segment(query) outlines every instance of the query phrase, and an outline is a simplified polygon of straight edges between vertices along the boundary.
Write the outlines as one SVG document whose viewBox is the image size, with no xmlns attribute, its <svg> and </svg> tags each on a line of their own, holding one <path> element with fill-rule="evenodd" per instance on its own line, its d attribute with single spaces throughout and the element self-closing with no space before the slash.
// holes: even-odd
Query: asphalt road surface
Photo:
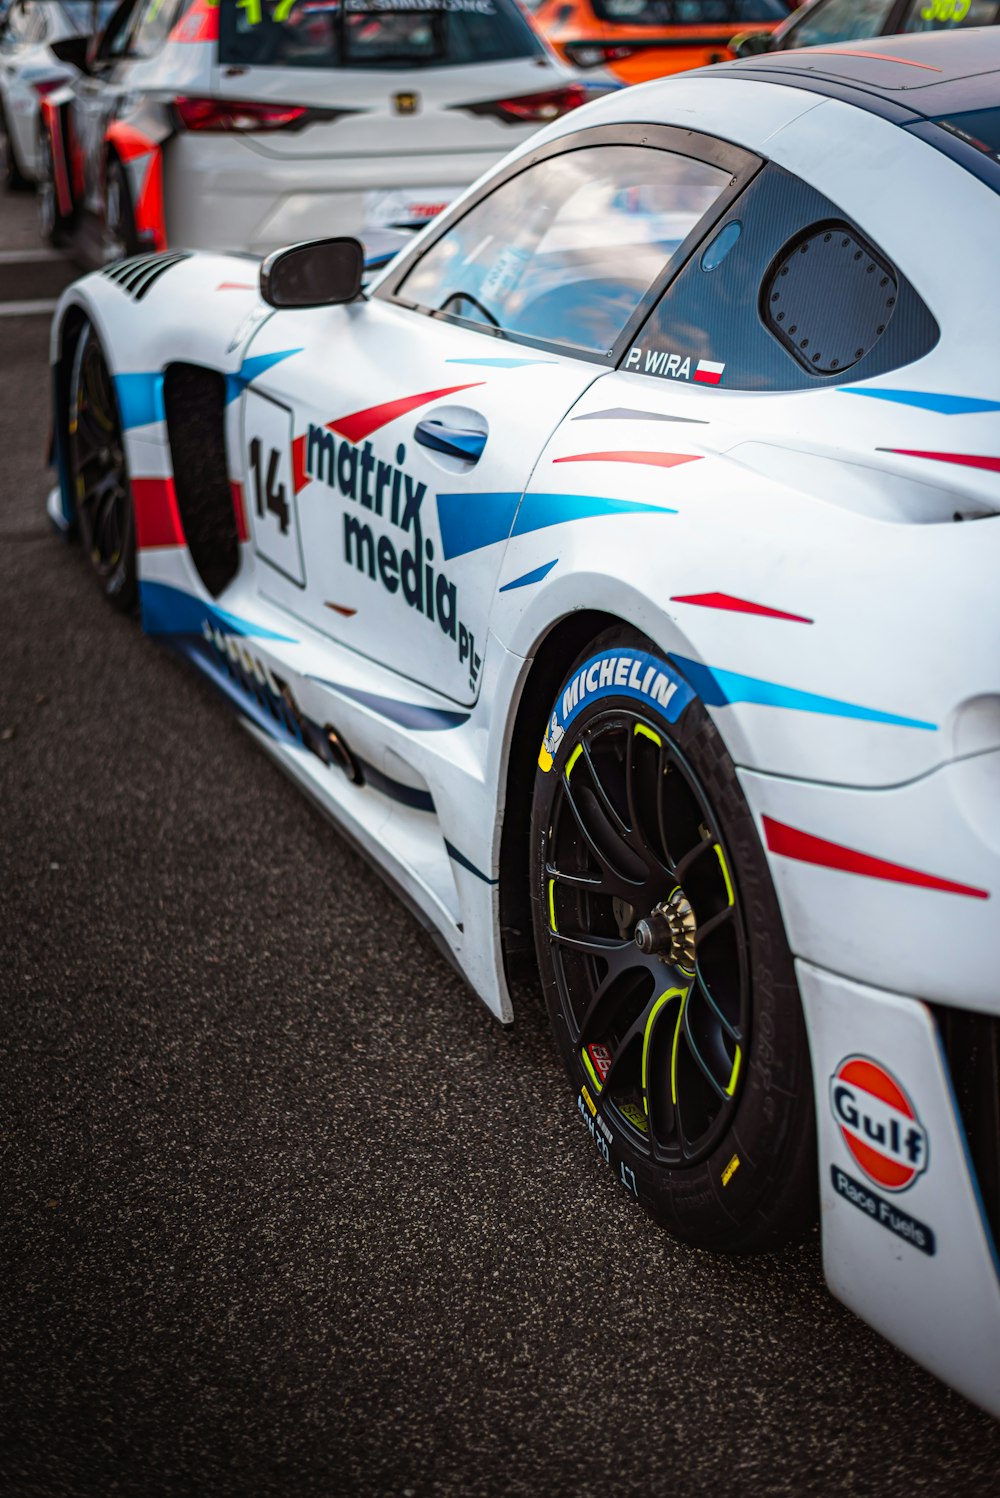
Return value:
<svg viewBox="0 0 1000 1498">
<path fill-rule="evenodd" d="M 102 604 L 79 551 L 59 542 L 44 519 L 47 315 L 8 316 L 10 301 L 46 299 L 70 273 L 58 262 L 0 263 L 0 1382 L 0 1493 L 21 1495 L 466 1495 L 997 1494 L 1000 1427 L 901 1356 L 826 1294 L 815 1240 L 787 1255 L 736 1263 L 679 1247 L 632 1207 L 578 1124 L 536 997 L 529 988 L 508 1031 L 489 1017 L 375 876 L 277 772 L 193 671 Z M 0 249 L 33 248 L 31 199 L 0 197 Z"/>
</svg>

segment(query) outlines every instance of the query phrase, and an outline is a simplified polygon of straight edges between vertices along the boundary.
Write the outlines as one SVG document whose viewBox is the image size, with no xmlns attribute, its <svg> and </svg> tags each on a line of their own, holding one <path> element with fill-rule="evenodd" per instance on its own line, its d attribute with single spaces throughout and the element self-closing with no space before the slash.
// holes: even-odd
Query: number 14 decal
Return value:
<svg viewBox="0 0 1000 1498">
<path fill-rule="evenodd" d="M 278 449 L 271 448 L 268 456 L 266 484 L 262 481 L 261 442 L 257 436 L 250 443 L 250 460 L 252 468 L 257 515 L 263 518 L 266 510 L 277 516 L 281 535 L 285 535 L 289 532 L 290 515 L 285 484 L 278 481 L 278 474 L 282 456 Z"/>
<path fill-rule="evenodd" d="M 252 489 L 252 500 L 249 506 L 254 547 L 258 557 L 300 587 L 305 587 L 304 561 L 300 544 L 296 499 L 293 488 L 291 458 L 292 414 L 288 407 L 252 389 L 246 394 L 244 412 L 248 492 Z"/>
</svg>

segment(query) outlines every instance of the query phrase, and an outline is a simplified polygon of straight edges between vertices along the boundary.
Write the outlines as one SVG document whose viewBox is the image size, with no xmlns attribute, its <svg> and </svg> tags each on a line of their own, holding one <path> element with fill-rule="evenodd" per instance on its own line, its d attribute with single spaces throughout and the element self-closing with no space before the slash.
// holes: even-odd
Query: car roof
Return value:
<svg viewBox="0 0 1000 1498">
<path fill-rule="evenodd" d="M 753 78 L 804 89 L 844 100 L 896 120 L 905 115 L 932 118 L 960 110 L 996 107 L 1000 69 L 1000 26 L 901 35 L 782 51 L 717 65 L 710 70 L 714 77 Z"/>
</svg>

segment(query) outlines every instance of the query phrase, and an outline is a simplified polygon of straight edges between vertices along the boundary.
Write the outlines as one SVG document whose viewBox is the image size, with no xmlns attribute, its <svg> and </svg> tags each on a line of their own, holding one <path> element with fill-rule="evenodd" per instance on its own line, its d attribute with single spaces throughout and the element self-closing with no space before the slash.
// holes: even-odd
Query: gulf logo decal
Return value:
<svg viewBox="0 0 1000 1498">
<path fill-rule="evenodd" d="M 912 1102 L 899 1082 L 885 1067 L 870 1058 L 854 1055 L 841 1060 L 830 1080 L 830 1101 L 833 1114 L 846 1148 L 863 1173 L 874 1185 L 891 1192 L 906 1191 L 927 1168 L 929 1156 L 929 1140 Z"/>
</svg>

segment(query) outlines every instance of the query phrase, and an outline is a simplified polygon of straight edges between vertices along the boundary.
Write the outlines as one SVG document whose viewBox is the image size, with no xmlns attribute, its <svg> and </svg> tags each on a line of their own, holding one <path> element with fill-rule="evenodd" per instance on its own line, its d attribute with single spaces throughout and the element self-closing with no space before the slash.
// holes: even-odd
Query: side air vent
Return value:
<svg viewBox="0 0 1000 1498">
<path fill-rule="evenodd" d="M 985 1214 L 992 1232 L 994 1244 L 1000 1249 L 1000 1017 L 937 1005 L 935 1011 L 955 1095 Z"/>
<path fill-rule="evenodd" d="M 102 274 L 117 284 L 136 301 L 142 300 L 157 280 L 178 263 L 191 257 L 189 252 L 181 252 L 133 257 L 117 262 L 103 270 Z"/>
<path fill-rule="evenodd" d="M 195 565 L 210 595 L 218 596 L 234 577 L 240 564 L 236 519 L 229 482 L 224 430 L 226 387 L 224 375 L 196 364 L 175 363 L 167 366 L 164 377 L 164 403 L 178 508 L 187 544 Z"/>
<path fill-rule="evenodd" d="M 803 366 L 817 375 L 839 374 L 861 360 L 884 333 L 897 305 L 898 287 L 894 271 L 855 230 L 843 223 L 829 222 L 817 225 L 784 246 L 764 280 L 761 296 L 761 314 L 768 329 Z"/>
</svg>

